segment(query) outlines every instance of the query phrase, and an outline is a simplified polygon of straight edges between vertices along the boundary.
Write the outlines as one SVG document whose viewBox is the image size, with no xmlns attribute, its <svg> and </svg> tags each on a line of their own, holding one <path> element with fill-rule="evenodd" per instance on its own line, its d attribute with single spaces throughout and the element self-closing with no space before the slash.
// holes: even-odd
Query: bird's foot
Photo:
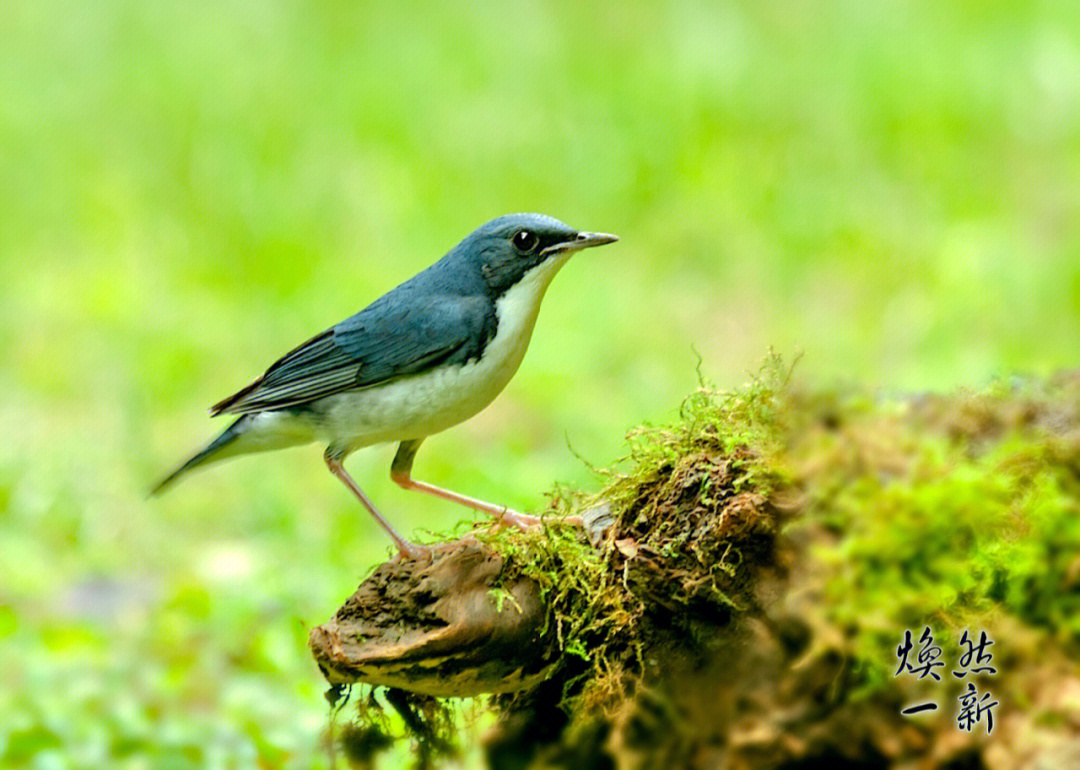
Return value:
<svg viewBox="0 0 1080 770">
<path fill-rule="evenodd" d="M 393 560 L 395 562 L 414 560 L 419 561 L 429 561 L 433 558 L 434 550 L 431 546 L 423 546 L 406 541 L 396 542 L 398 551 Z"/>
<path fill-rule="evenodd" d="M 522 531 L 529 531 L 539 528 L 545 524 L 567 524 L 580 527 L 585 525 L 582 518 L 576 515 L 543 518 L 534 515 L 524 514 L 508 509 L 492 514 L 494 518 L 493 531 L 506 526 L 514 526 Z"/>
<path fill-rule="evenodd" d="M 494 520 L 492 527 L 493 532 L 508 526 L 513 526 L 522 531 L 527 531 L 539 528 L 542 524 L 541 518 L 536 516 L 520 513 L 507 508 L 503 508 L 498 511 L 492 513 Z"/>
<path fill-rule="evenodd" d="M 420 545 L 406 541 L 403 543 L 397 544 L 398 550 L 393 559 L 395 563 L 403 561 L 431 561 L 436 553 L 449 550 L 458 545 L 456 542 L 450 543 L 443 543 L 432 545 Z"/>
<path fill-rule="evenodd" d="M 465 536 L 455 541 L 443 542 L 430 545 L 421 545 L 404 540 L 395 543 L 399 550 L 393 559 L 395 563 L 408 560 L 431 561 L 436 554 L 461 548 L 465 544 L 476 544 L 476 538 L 467 533 Z"/>
</svg>

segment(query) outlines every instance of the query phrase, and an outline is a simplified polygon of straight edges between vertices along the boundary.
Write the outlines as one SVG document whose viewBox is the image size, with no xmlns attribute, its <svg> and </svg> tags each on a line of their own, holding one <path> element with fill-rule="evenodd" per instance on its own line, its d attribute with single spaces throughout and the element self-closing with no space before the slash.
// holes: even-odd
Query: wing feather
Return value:
<svg viewBox="0 0 1080 770">
<path fill-rule="evenodd" d="M 211 407 L 211 414 L 246 414 L 296 407 L 336 393 L 367 387 L 421 371 L 448 360 L 464 361 L 478 354 L 494 330 L 494 320 L 489 304 L 479 297 L 429 298 L 420 305 L 404 303 L 399 307 L 386 307 L 389 303 L 376 303 L 336 326 L 312 338 L 274 363 L 264 375 L 240 391 Z"/>
</svg>

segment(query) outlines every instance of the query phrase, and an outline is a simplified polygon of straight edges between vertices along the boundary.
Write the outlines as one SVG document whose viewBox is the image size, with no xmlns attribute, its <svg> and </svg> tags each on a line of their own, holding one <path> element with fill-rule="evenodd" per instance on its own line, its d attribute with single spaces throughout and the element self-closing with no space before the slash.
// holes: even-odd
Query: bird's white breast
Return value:
<svg viewBox="0 0 1080 770">
<path fill-rule="evenodd" d="M 464 364 L 438 367 L 431 371 L 361 390 L 333 395 L 319 402 L 321 418 L 314 428 L 317 437 L 353 449 L 381 442 L 420 438 L 442 431 L 474 415 L 486 406 L 500 393 L 519 367 L 529 342 L 543 296 L 550 282 L 567 258 L 556 256 L 535 267 L 496 301 L 497 322 L 496 335 L 488 343 L 479 359 Z"/>
</svg>

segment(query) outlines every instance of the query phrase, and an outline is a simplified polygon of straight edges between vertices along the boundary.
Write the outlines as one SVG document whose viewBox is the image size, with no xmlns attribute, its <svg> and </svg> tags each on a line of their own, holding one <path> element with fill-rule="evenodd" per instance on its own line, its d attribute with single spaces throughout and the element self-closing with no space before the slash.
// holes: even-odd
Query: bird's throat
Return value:
<svg viewBox="0 0 1080 770">
<path fill-rule="evenodd" d="M 569 258 L 570 254 L 553 257 L 534 267 L 496 301 L 497 329 L 494 337 L 489 344 L 490 351 L 485 351 L 484 356 L 493 353 L 500 358 L 504 355 L 512 370 L 516 370 L 522 359 L 531 337 L 542 301 L 547 289 L 555 275 Z M 499 349 L 504 345 L 510 348 L 505 351 Z"/>
</svg>

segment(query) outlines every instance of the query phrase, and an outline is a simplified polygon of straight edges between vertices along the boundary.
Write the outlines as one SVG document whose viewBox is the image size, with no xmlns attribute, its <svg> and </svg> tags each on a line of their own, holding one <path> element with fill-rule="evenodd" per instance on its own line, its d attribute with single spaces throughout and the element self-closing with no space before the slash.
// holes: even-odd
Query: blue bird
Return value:
<svg viewBox="0 0 1080 770">
<path fill-rule="evenodd" d="M 528 346 L 543 296 L 556 272 L 579 250 L 618 241 L 615 235 L 579 231 L 555 219 L 541 214 L 513 214 L 494 219 L 478 228 L 435 264 L 382 296 L 364 309 L 287 353 L 251 384 L 211 407 L 211 415 L 240 415 L 223 433 L 156 486 L 155 495 L 192 469 L 228 457 L 321 441 L 327 443 L 324 459 L 331 472 L 343 482 L 394 541 L 402 558 L 420 558 L 431 551 L 408 541 L 395 530 L 342 466 L 346 456 L 356 449 L 388 441 L 400 443 L 391 467 L 391 479 L 404 488 L 424 492 L 489 514 L 506 523 L 524 527 L 538 523 L 538 519 L 411 478 L 412 463 L 422 440 L 474 416 L 499 394 L 517 370 Z"/>
</svg>

